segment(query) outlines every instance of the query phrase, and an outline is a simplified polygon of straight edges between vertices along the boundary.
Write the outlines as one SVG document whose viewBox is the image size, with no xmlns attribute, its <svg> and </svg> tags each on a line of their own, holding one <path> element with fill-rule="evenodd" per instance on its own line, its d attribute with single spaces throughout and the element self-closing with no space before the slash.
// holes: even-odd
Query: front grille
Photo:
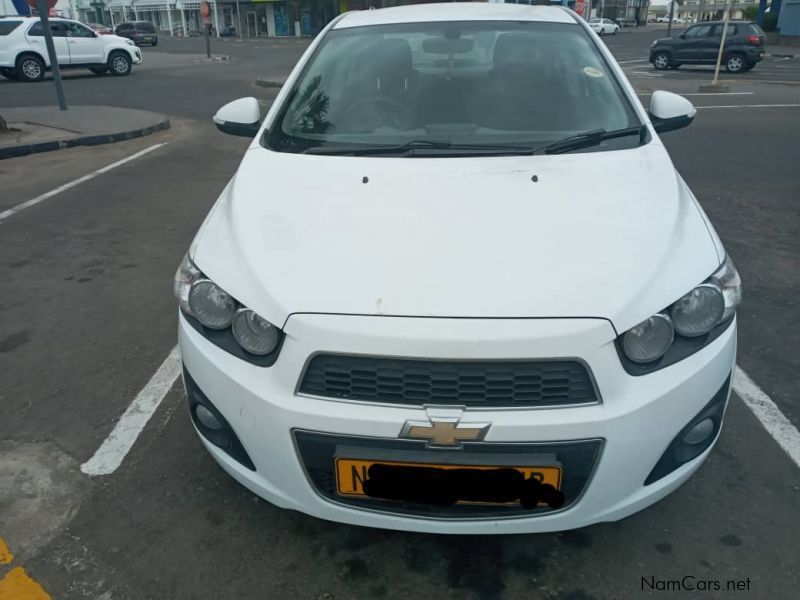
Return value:
<svg viewBox="0 0 800 600">
<path fill-rule="evenodd" d="M 416 405 L 433 404 L 478 407 L 530 407 L 596 403 L 598 398 L 588 370 L 582 363 L 572 360 L 532 361 L 443 361 L 321 354 L 311 358 L 298 389 L 300 393 L 323 397 L 369 401 L 382 403 Z"/>
<path fill-rule="evenodd" d="M 298 430 L 294 430 L 296 444 L 302 464 L 310 482 L 319 494 L 328 500 L 357 508 L 418 517 L 469 519 L 535 516 L 569 508 L 580 498 L 593 472 L 603 443 L 601 439 L 582 440 L 559 443 L 464 443 L 461 450 L 427 450 L 423 441 L 336 435 Z M 524 465 L 557 464 L 562 467 L 562 490 L 566 502 L 559 510 L 543 506 L 527 510 L 516 503 L 491 505 L 463 503 L 450 506 L 432 505 L 402 501 L 363 497 L 341 496 L 337 494 L 334 462 L 336 457 L 370 460 L 385 460 L 421 463 L 420 456 L 425 456 L 424 462 L 446 464 L 481 464 L 496 467 L 502 458 L 511 455 L 518 457 L 516 464 Z"/>
</svg>

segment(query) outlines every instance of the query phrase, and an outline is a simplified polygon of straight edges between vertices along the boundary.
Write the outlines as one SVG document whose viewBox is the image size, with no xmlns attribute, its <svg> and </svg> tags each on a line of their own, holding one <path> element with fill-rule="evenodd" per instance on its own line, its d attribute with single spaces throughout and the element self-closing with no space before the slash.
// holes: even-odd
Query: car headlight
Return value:
<svg viewBox="0 0 800 600">
<path fill-rule="evenodd" d="M 626 354 L 631 360 L 637 363 L 646 363 L 654 361 L 664 355 L 670 347 L 674 338 L 673 325 L 669 317 L 663 314 L 656 314 L 632 328 L 623 336 L 623 347 Z"/>
<path fill-rule="evenodd" d="M 186 321 L 207 339 L 219 347 L 240 358 L 261 366 L 269 366 L 275 363 L 284 336 L 280 329 L 250 309 L 243 306 L 222 288 L 204 275 L 186 255 L 181 263 L 176 273 L 174 283 L 174 292 Z"/>
<path fill-rule="evenodd" d="M 725 260 L 719 269 L 711 276 L 710 280 L 718 286 L 722 292 L 725 303 L 724 312 L 720 320 L 725 320 L 733 316 L 742 299 L 742 288 L 740 276 L 729 256 L 726 256 Z"/>
<path fill-rule="evenodd" d="M 181 309 L 186 313 L 191 313 L 188 302 L 189 296 L 189 292 L 193 283 L 202 277 L 202 273 L 194 266 L 187 253 L 184 257 L 179 266 L 174 279 L 174 294 L 179 303 Z"/>
<path fill-rule="evenodd" d="M 231 325 L 236 309 L 236 303 L 230 295 L 208 279 L 201 279 L 194 282 L 189 289 L 188 303 L 191 315 L 198 319 L 205 326 L 218 331 Z"/>
<path fill-rule="evenodd" d="M 706 334 L 718 324 L 725 312 L 725 302 L 722 291 L 715 285 L 711 283 L 699 285 L 680 299 L 672 306 L 671 311 L 672 320 L 676 331 L 681 335 L 688 337 L 695 337 Z"/>
<path fill-rule="evenodd" d="M 235 338 L 244 349 L 252 354 L 263 355 L 271 353 L 276 347 L 279 341 L 279 335 L 276 327 L 249 309 L 240 309 L 233 320 L 232 331 Z"/>
<path fill-rule="evenodd" d="M 632 375 L 646 374 L 673 364 L 696 352 L 717 338 L 730 324 L 741 299 L 741 280 L 731 259 L 727 256 L 722 265 L 705 281 L 694 288 L 671 305 L 625 332 L 617 339 L 617 346 L 624 369 Z"/>
</svg>

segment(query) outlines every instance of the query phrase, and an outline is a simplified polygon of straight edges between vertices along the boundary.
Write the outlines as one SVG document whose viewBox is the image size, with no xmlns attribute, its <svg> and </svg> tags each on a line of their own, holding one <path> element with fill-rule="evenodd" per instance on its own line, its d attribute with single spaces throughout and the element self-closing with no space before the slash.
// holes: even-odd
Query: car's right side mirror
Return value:
<svg viewBox="0 0 800 600">
<path fill-rule="evenodd" d="M 665 91 L 657 91 L 652 94 L 649 107 L 649 112 L 653 126 L 658 133 L 662 133 L 686 127 L 692 123 L 696 115 L 696 109 L 690 101 L 680 95 Z"/>
<path fill-rule="evenodd" d="M 214 116 L 213 120 L 219 130 L 228 134 L 252 138 L 258 133 L 261 120 L 259 103 L 255 97 L 245 97 L 233 101 L 221 107 Z"/>
</svg>

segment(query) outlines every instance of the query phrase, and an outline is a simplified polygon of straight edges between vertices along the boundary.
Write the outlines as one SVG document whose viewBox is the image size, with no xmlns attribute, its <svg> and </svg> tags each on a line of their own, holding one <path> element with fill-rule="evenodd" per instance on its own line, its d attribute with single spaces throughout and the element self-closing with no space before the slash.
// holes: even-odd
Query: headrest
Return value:
<svg viewBox="0 0 800 600">
<path fill-rule="evenodd" d="M 413 70 L 412 55 L 410 45 L 406 40 L 397 38 L 391 38 L 378 41 L 369 47 L 367 69 L 371 75 L 386 79 L 401 79 L 405 77 Z"/>
</svg>

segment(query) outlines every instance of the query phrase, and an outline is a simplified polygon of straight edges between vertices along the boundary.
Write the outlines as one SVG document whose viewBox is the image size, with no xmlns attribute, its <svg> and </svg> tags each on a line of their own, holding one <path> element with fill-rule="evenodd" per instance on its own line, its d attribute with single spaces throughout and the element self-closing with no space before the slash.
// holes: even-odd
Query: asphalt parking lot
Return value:
<svg viewBox="0 0 800 600">
<path fill-rule="evenodd" d="M 305 46 L 304 41 L 214 41 L 213 53 L 229 60 L 206 62 L 200 39 L 163 40 L 156 49 L 144 48 L 145 63 L 127 79 L 68 73 L 64 84 L 69 102 L 129 107 L 166 113 L 172 120 L 171 130 L 113 145 L 72 149 L 0 161 L 0 397 L 0 583 L 27 573 L 19 589 L 42 590 L 56 599 L 308 598 L 315 600 L 410 598 L 576 600 L 637 597 L 794 598 L 800 588 L 799 450 L 796 440 L 800 409 L 796 388 L 800 371 L 800 213 L 796 207 L 800 193 L 800 58 L 768 57 L 750 73 L 724 77 L 731 93 L 706 95 L 697 89 L 712 78 L 707 67 L 655 72 L 646 61 L 647 46 L 664 31 L 647 30 L 605 38 L 643 101 L 658 88 L 685 94 L 699 109 L 694 125 L 663 137 L 674 161 L 714 223 L 744 280 L 745 299 L 739 314 L 739 366 L 753 384 L 740 377 L 719 444 L 698 474 L 670 497 L 623 521 L 549 535 L 452 537 L 373 530 L 330 523 L 274 507 L 242 488 L 217 467 L 192 431 L 181 385 L 162 376 L 176 341 L 176 309 L 171 287 L 174 271 L 206 213 L 235 170 L 248 140 L 218 134 L 209 118 L 224 102 L 253 94 L 267 106 L 277 90 L 255 86 L 256 77 L 284 77 Z M 122 415 L 153 379 L 165 390 L 159 406 L 118 468 L 108 475 L 88 477 L 81 468 L 103 444 Z M 54 103 L 52 85 L 0 82 L 0 108 Z M 149 153 L 6 217 L 4 211 L 157 144 Z M 664 592 L 656 583 L 688 577 L 696 581 L 741 581 L 741 591 Z M 269 173 L 264 173 L 264 195 L 269 194 Z M 776 409 L 790 424 L 774 421 Z"/>
</svg>

